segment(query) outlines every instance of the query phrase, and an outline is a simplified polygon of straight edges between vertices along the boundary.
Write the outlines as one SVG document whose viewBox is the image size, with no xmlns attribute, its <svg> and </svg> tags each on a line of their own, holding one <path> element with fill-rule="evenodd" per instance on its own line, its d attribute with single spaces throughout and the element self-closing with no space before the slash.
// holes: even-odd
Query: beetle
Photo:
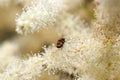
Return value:
<svg viewBox="0 0 120 80">
<path fill-rule="evenodd" d="M 57 42 L 57 43 L 56 47 L 59 48 L 63 47 L 63 46 L 65 42 L 65 38 L 60 38 Z"/>
</svg>

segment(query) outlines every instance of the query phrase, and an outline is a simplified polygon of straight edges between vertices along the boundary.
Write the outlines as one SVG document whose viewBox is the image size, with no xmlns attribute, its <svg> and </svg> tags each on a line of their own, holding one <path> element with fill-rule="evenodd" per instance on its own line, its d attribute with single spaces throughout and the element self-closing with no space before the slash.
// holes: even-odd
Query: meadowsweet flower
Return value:
<svg viewBox="0 0 120 80">
<path fill-rule="evenodd" d="M 120 23 L 120 8 L 119 10 L 120 4 L 120 0 L 103 0 L 105 1 L 101 0 L 94 0 L 98 3 L 100 4 L 98 5 L 96 11 L 95 9 L 97 20 L 102 24 L 108 24 L 113 26 L 117 26 L 118 24 L 119 21 Z M 115 22 L 116 24 L 117 25 L 114 24 Z"/>
<path fill-rule="evenodd" d="M 120 33 L 119 35 L 120 27 L 120 8 L 119 10 L 120 4 L 119 6 L 120 2 L 119 0 L 94 0 L 98 3 L 96 9 L 95 8 L 96 20 L 90 25 L 88 25 L 77 17 L 67 14 L 61 14 L 63 15 L 56 17 L 59 22 L 55 24 L 52 28 L 57 31 L 64 40 L 62 46 L 58 47 L 56 45 L 58 44 L 55 44 L 45 47 L 43 51 L 38 55 L 33 56 L 28 59 L 24 60 L 18 60 L 11 63 L 7 67 L 4 71 L 4 72 L 0 74 L 0 79 L 3 80 L 37 80 L 37 77 L 41 75 L 41 73 L 45 70 L 49 72 L 53 72 L 54 73 L 60 71 L 58 72 L 68 73 L 66 74 L 71 75 L 73 74 L 76 79 L 77 80 L 120 80 L 120 76 L 119 78 L 120 72 Z M 27 6 L 23 12 L 21 16 L 20 15 L 16 21 L 17 23 L 17 29 L 18 33 L 25 34 L 27 34 L 38 30 L 45 26 L 50 24 L 55 21 L 55 18 L 60 10 L 62 5 L 59 1 L 55 0 L 34 0 L 31 4 L 27 4 Z M 49 29 L 47 30 L 53 32 L 51 31 L 53 30 Z M 94 27 L 89 27 L 92 25 Z M 59 4 L 54 4 L 54 3 L 58 3 Z M 62 80 L 61 77 L 60 80 Z"/>
<path fill-rule="evenodd" d="M 3 46 L 0 46 L 0 72 L 4 71 L 4 70 L 8 64 L 15 60 L 16 59 L 15 54 L 18 50 L 18 48 L 15 44 L 7 42 L 3 42 L 5 43 L 1 45 Z M 6 60 L 5 61 L 5 59 L 6 59 Z"/>
<path fill-rule="evenodd" d="M 55 28 L 58 33 L 59 35 L 59 33 L 65 36 L 77 35 L 81 33 L 79 32 L 89 33 L 90 31 L 90 26 L 89 28 L 87 22 L 86 24 L 84 20 L 78 18 L 77 16 L 66 13 L 62 14 L 64 15 L 59 16 L 59 19 L 58 20 L 60 21 L 55 24 Z"/>
<path fill-rule="evenodd" d="M 89 64 L 87 63 L 93 63 L 91 62 L 98 60 L 101 55 L 101 53 L 99 53 L 99 49 L 101 45 L 99 42 L 95 41 L 93 40 L 95 39 L 90 39 L 90 35 L 86 34 L 79 34 L 79 36 L 74 35 L 76 36 L 65 37 L 65 41 L 66 40 L 62 48 L 58 48 L 54 45 L 44 50 L 46 51 L 44 55 L 44 59 L 45 59 L 48 65 L 48 69 L 57 69 L 68 72 L 68 73 L 72 74 L 72 73 L 76 74 L 79 73 L 84 72 L 86 68 L 85 65 Z M 94 44 L 95 43 L 97 44 Z"/>
<path fill-rule="evenodd" d="M 16 19 L 17 26 L 16 31 L 21 34 L 25 34 L 30 33 L 36 31 L 37 31 L 41 28 L 44 27 L 50 23 L 51 23 L 55 22 L 55 18 L 60 10 L 62 9 L 62 1 L 58 0 L 34 0 L 31 4 L 31 6 L 27 6 L 24 10 L 22 14 Z"/>
<path fill-rule="evenodd" d="M 4 72 L 5 73 L 0 74 L 0 80 L 36 80 L 37 76 L 40 76 L 40 74 L 42 70 L 43 67 L 42 67 L 44 64 L 42 59 L 41 56 L 37 55 L 39 56 L 36 56 L 32 57 L 27 60 L 22 61 L 24 60 L 16 60 L 12 63 L 9 65 L 8 66 Z"/>
<path fill-rule="evenodd" d="M 103 0 L 105 1 L 99 0 L 95 0 L 95 1 L 97 4 L 98 2 L 97 7 L 95 10 L 96 18 L 96 22 L 95 20 L 93 27 L 94 25 L 96 29 L 95 33 L 96 31 L 95 35 L 100 39 L 98 40 L 103 40 L 103 42 L 105 42 L 109 40 L 111 40 L 112 43 L 114 43 L 113 39 L 114 40 L 118 37 L 120 28 L 119 25 L 120 27 L 120 8 L 119 10 L 120 4 L 120 0 Z"/>
</svg>

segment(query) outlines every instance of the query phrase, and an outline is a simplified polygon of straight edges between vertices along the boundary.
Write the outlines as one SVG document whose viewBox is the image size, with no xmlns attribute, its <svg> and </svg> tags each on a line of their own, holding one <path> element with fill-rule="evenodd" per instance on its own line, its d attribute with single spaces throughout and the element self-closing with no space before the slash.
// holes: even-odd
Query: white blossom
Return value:
<svg viewBox="0 0 120 80">
<path fill-rule="evenodd" d="M 38 55 L 38 56 L 31 57 L 27 60 L 22 61 L 24 60 L 19 60 L 17 59 L 10 64 L 2 74 L 0 74 L 0 80 L 36 80 L 36 77 L 39 76 L 40 76 L 40 74 L 43 68 L 44 63 L 41 57 L 41 56 Z"/>
<path fill-rule="evenodd" d="M 16 20 L 17 27 L 16 30 L 18 33 L 23 34 L 31 33 L 32 32 L 37 31 L 43 27 L 47 26 L 47 25 L 56 21 L 55 17 L 59 14 L 57 13 L 62 9 L 63 3 L 62 5 L 62 0 L 35 0 L 30 4 L 32 5 L 27 6 L 22 13 Z"/>
</svg>

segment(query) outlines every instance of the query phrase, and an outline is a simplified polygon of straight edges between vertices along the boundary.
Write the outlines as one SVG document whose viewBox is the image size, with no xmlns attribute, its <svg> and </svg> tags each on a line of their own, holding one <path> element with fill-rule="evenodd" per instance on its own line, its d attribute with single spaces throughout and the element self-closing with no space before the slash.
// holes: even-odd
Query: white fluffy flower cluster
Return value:
<svg viewBox="0 0 120 80">
<path fill-rule="evenodd" d="M 97 10 L 95 10 L 96 12 L 96 16 L 98 21 L 102 24 L 109 24 L 113 26 L 118 26 L 118 24 L 120 21 L 120 0 L 94 0 L 98 3 Z"/>
<path fill-rule="evenodd" d="M 117 38 L 119 34 L 120 26 L 120 0 L 95 0 L 97 3 L 97 9 L 95 11 L 96 16 L 97 20 L 95 21 L 95 25 L 93 26 L 95 26 L 97 31 L 94 31 L 98 33 L 95 33 L 97 37 L 105 42 L 107 41 L 106 39 L 108 39 L 109 42 L 109 39 L 113 40 L 110 42 L 114 43 L 115 38 Z"/>
<path fill-rule="evenodd" d="M 48 49 L 46 49 L 46 54 L 44 55 L 46 62 L 47 60 L 48 68 L 56 69 L 57 67 L 57 69 L 65 71 L 71 73 L 69 74 L 74 73 L 79 73 L 79 71 L 82 72 L 84 72 L 85 68 L 86 70 L 85 65 L 87 66 L 88 63 L 92 63 L 92 62 L 96 61 L 97 58 L 100 57 L 101 53 L 100 55 L 99 50 L 96 50 L 101 46 L 97 41 L 96 43 L 93 39 L 89 39 L 88 36 L 83 38 L 83 36 L 86 36 L 86 34 L 85 34 L 80 35 L 79 33 L 79 36 L 72 36 L 67 38 L 67 37 L 65 38 L 66 42 L 64 43 L 63 48 L 59 49 L 54 46 L 53 46 Z M 97 44 L 94 44 L 95 43 Z"/>
<path fill-rule="evenodd" d="M 55 20 L 55 18 L 60 10 L 61 10 L 62 2 L 61 0 L 34 0 L 31 5 L 27 6 L 23 12 L 16 20 L 17 27 L 16 31 L 21 34 L 25 34 L 30 33 L 36 31 L 38 31 L 40 28 L 45 26 L 49 24 L 49 23 L 53 23 Z"/>
<path fill-rule="evenodd" d="M 38 57 L 35 56 L 31 58 L 29 58 L 29 59 L 24 61 L 20 60 L 17 60 L 10 64 L 7 68 L 3 74 L 0 74 L 0 80 L 36 80 L 36 76 L 40 76 L 41 71 L 43 67 L 42 68 L 43 64 L 43 61 L 41 57 L 42 56 L 36 56 Z"/>
</svg>

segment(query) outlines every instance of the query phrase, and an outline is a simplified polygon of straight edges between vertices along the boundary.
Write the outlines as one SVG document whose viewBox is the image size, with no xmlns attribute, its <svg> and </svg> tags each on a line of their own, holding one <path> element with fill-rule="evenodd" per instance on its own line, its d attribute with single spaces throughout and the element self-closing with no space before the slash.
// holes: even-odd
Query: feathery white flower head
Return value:
<svg viewBox="0 0 120 80">
<path fill-rule="evenodd" d="M 98 3 L 97 8 L 95 11 L 96 11 L 96 16 L 98 21 L 102 24 L 109 24 L 113 26 L 118 26 L 118 24 L 120 21 L 120 0 L 96 0 L 94 1 Z"/>
<path fill-rule="evenodd" d="M 104 40 L 108 39 L 115 40 L 116 37 L 118 37 L 120 30 L 119 32 L 120 28 L 120 0 L 96 0 L 94 1 L 98 3 L 97 5 L 97 9 L 95 9 L 96 19 L 97 19 L 94 24 L 93 26 L 97 27 L 96 28 L 95 34 L 100 40 Z M 112 42 L 114 42 L 113 40 Z"/>
<path fill-rule="evenodd" d="M 81 37 L 86 36 L 86 34 L 85 34 L 80 35 L 79 33 L 80 37 L 78 36 L 76 36 L 72 37 L 74 36 L 67 38 L 67 37 L 65 38 L 66 42 L 64 44 L 63 48 L 59 49 L 54 46 L 53 46 L 48 49 L 46 49 L 45 59 L 47 60 L 48 64 L 48 68 L 57 68 L 61 70 L 66 71 L 70 73 L 74 73 L 74 72 L 78 71 L 78 68 L 81 69 L 84 67 L 85 69 L 84 65 L 89 63 L 86 62 L 91 60 L 91 62 L 93 61 L 101 55 L 97 52 L 99 51 L 97 50 L 100 44 L 96 41 L 96 42 L 92 39 L 88 39 L 89 36 L 87 35 L 88 36 L 83 38 Z M 90 48 L 91 46 L 91 50 Z M 85 39 L 87 40 L 84 40 Z M 94 44 L 95 43 L 97 44 Z M 97 53 L 99 54 L 96 54 Z"/>
<path fill-rule="evenodd" d="M 4 42 L 4 45 L 3 43 L 1 47 L 0 45 L 0 72 L 4 70 L 4 67 L 5 69 L 7 65 L 16 59 L 15 55 L 14 54 L 18 51 L 18 47 L 13 43 L 8 42 Z M 6 60 L 5 61 L 5 59 L 6 59 Z"/>
<path fill-rule="evenodd" d="M 36 76 L 40 76 L 40 74 L 43 68 L 42 66 L 44 65 L 43 61 L 41 57 L 42 56 L 37 55 L 39 56 L 35 57 L 37 56 L 31 57 L 27 60 L 23 61 L 21 60 L 17 60 L 10 64 L 6 69 L 3 74 L 0 74 L 0 80 L 36 80 Z"/>
<path fill-rule="evenodd" d="M 26 7 L 22 14 L 16 19 L 17 27 L 16 31 L 21 34 L 25 34 L 30 33 L 36 31 L 37 31 L 42 27 L 46 26 L 47 24 L 52 23 L 55 21 L 55 18 L 63 5 L 61 0 L 34 0 L 34 2 L 32 2 L 32 4 Z"/>
</svg>

